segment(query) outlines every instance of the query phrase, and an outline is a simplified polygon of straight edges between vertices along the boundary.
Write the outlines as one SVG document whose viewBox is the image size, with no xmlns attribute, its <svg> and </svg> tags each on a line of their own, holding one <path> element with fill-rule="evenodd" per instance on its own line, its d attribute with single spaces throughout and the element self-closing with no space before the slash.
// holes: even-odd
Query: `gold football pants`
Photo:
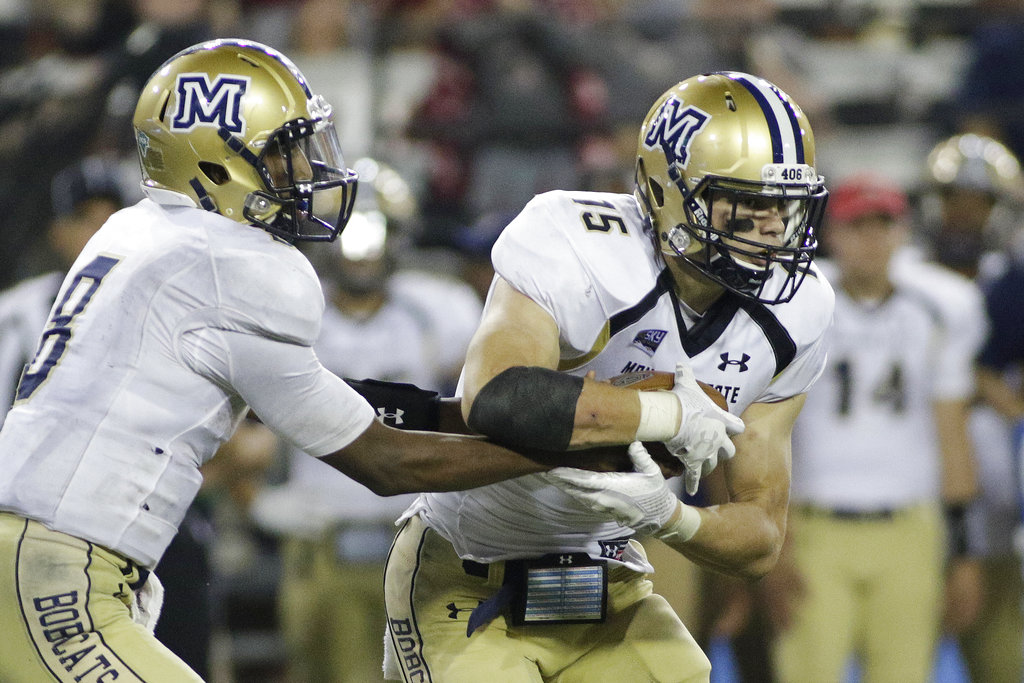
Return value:
<svg viewBox="0 0 1024 683">
<path fill-rule="evenodd" d="M 133 597 L 130 585 L 140 581 L 139 570 L 134 564 L 99 546 L 49 529 L 36 522 L 7 513 L 0 513 L 0 683 L 125 683 L 144 681 L 148 683 L 184 683 L 202 680 L 142 626 L 132 620 L 129 606 Z"/>
<path fill-rule="evenodd" d="M 614 681 L 676 683 L 709 682 L 710 662 L 666 601 L 654 592 L 647 576 L 621 567 L 608 569 L 607 619 L 601 623 L 532 625 L 514 626 L 501 614 L 467 638 L 467 621 L 473 608 L 496 593 L 503 583 L 504 562 L 486 565 L 486 577 L 469 574 L 450 544 L 416 517 L 409 520 L 397 536 L 385 569 L 385 594 L 389 631 L 389 660 L 400 668 L 405 681 L 421 683 L 477 683 L 481 681 L 583 683 Z"/>
<path fill-rule="evenodd" d="M 378 683 L 382 681 L 383 638 L 385 619 L 383 588 L 384 559 L 394 536 L 394 525 L 389 523 L 355 523 L 332 530 L 316 542 L 289 538 L 282 546 L 283 571 L 279 599 L 282 633 L 288 648 L 289 670 L 295 682 L 340 683 Z M 352 553 L 339 552 L 346 546 L 340 537 L 351 533 L 360 538 L 372 537 L 374 542 L 360 544 L 366 551 L 365 556 L 354 557 Z"/>
<path fill-rule="evenodd" d="M 793 558 L 805 581 L 805 588 L 794 611 L 793 624 L 774 642 L 778 679 L 790 683 L 825 683 L 841 681 L 849 657 L 858 654 L 864 683 L 898 681 L 902 683 L 925 683 L 930 677 L 939 636 L 943 594 L 945 529 L 938 505 L 924 504 L 893 512 L 889 518 L 840 518 L 825 511 L 796 506 L 791 509 Z"/>
</svg>

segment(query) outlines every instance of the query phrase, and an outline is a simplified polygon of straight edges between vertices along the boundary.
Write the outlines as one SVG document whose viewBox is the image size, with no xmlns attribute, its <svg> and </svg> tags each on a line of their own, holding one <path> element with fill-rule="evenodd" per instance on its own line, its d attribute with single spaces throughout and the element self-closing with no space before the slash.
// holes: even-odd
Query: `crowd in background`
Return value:
<svg viewBox="0 0 1024 683">
<path fill-rule="evenodd" d="M 38 223 L 48 218 L 48 180 L 65 162 L 87 153 L 124 158 L 129 179 L 134 165 L 130 117 L 139 86 L 165 59 L 179 49 L 214 36 L 242 36 L 264 42 L 292 56 L 314 87 L 334 104 L 343 146 L 350 160 L 370 154 L 399 169 L 422 200 L 422 218 L 416 237 L 420 245 L 452 247 L 459 230 L 490 215 L 515 211 L 536 192 L 555 187 L 629 188 L 637 122 L 667 85 L 704 70 L 739 69 L 763 75 L 791 94 L 807 110 L 819 138 L 821 171 L 829 178 L 844 175 L 868 160 L 910 183 L 928 144 L 964 124 L 994 126 L 1019 154 L 1024 69 L 1019 69 L 1022 11 L 1008 0 L 901 0 L 897 2 L 758 0 L 724 3 L 701 0 L 586 1 L 532 0 L 186 0 L 170 3 L 153 0 L 6 0 L 0 4 L 0 160 L 0 190 L 7 200 L 0 237 L 0 284 L 6 285 L 42 267 Z"/>
<path fill-rule="evenodd" d="M 0 198 L 0 289 L 68 264 L 47 236 L 50 224 L 62 216 L 59 173 L 82 158 L 102 159 L 123 204 L 141 199 L 131 119 L 140 86 L 161 63 L 183 47 L 214 37 L 246 37 L 274 46 L 293 58 L 312 86 L 332 104 L 347 161 L 372 157 L 399 174 L 417 209 L 396 223 L 401 238 L 390 238 L 394 268 L 427 270 L 471 283 L 482 298 L 489 280 L 487 253 L 501 226 L 536 193 L 557 188 L 631 192 L 637 129 L 652 101 L 670 85 L 697 72 L 735 69 L 762 75 L 786 90 L 807 112 L 817 136 L 818 168 L 830 185 L 866 170 L 890 179 L 909 195 L 920 242 L 931 240 L 926 157 L 935 144 L 953 134 L 973 130 L 1001 141 L 1020 159 L 1024 151 L 1024 2 L 1005 0 L 383 0 L 0 0 Z M 183 585 L 207 585 L 192 598 L 210 609 L 166 618 L 191 623 L 188 641 L 208 631 L 197 668 L 218 681 L 284 681 L 288 648 L 280 634 L 277 601 L 282 573 L 279 530 L 256 524 L 248 508 L 267 487 L 284 486 L 289 479 L 289 458 L 253 426 L 235 457 L 218 458 L 184 534 Z M 995 599 L 1019 607 L 1019 568 L 1013 589 Z M 453 374 L 435 374 L 441 392 L 453 390 Z M 996 247 L 1013 249 L 1015 223 Z"/>
</svg>

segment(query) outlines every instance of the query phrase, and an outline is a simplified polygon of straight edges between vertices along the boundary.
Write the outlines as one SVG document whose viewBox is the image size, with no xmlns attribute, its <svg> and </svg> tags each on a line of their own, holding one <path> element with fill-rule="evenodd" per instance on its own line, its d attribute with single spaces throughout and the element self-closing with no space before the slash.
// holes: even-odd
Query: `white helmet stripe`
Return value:
<svg viewBox="0 0 1024 683">
<path fill-rule="evenodd" d="M 772 139 L 774 163 L 799 164 L 805 163 L 803 144 L 798 122 L 790 106 L 783 98 L 779 90 L 765 81 L 736 72 L 729 72 L 724 75 L 741 84 L 753 95 L 763 111 Z"/>
</svg>

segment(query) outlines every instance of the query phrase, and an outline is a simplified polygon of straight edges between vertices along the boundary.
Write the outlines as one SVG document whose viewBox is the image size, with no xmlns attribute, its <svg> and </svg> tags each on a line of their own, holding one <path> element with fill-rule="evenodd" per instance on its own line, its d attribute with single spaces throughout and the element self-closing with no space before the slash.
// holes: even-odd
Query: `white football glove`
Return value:
<svg viewBox="0 0 1024 683">
<path fill-rule="evenodd" d="M 544 475 L 548 480 L 569 495 L 589 508 L 607 514 L 621 524 L 632 528 L 641 534 L 650 534 L 664 526 L 672 516 L 680 502 L 676 495 L 669 489 L 659 467 L 652 459 L 640 441 L 629 445 L 628 452 L 635 468 L 635 472 L 597 472 L 565 467 L 552 469 Z"/>
<path fill-rule="evenodd" d="M 675 382 L 671 392 L 676 395 L 682 405 L 682 416 L 679 430 L 674 437 L 665 443 L 669 451 L 683 462 L 685 469 L 684 481 L 687 494 L 694 495 L 697 491 L 700 479 L 714 470 L 720 460 L 727 460 L 735 454 L 735 447 L 729 437 L 741 433 L 744 429 L 743 420 L 720 408 L 697 383 L 689 364 L 677 363 L 675 371 Z"/>
<path fill-rule="evenodd" d="M 162 609 L 164 598 L 164 586 L 152 571 L 143 585 L 138 589 L 133 591 L 130 613 L 132 620 L 136 623 L 143 626 L 149 633 L 153 633 L 157 624 Z"/>
</svg>

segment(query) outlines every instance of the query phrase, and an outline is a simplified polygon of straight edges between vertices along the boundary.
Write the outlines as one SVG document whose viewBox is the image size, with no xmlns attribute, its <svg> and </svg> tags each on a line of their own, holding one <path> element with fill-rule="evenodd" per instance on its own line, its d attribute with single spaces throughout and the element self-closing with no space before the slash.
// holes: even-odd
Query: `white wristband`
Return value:
<svg viewBox="0 0 1024 683">
<path fill-rule="evenodd" d="M 667 441 L 675 437 L 679 429 L 681 414 L 681 405 L 679 399 L 674 393 L 666 391 L 640 391 L 638 395 L 640 402 L 640 419 L 635 437 L 635 441 Z"/>
<path fill-rule="evenodd" d="M 653 535 L 670 545 L 678 545 L 686 542 L 693 538 L 701 526 L 701 516 L 698 509 L 680 502 L 678 519 L 671 520 Z"/>
</svg>

